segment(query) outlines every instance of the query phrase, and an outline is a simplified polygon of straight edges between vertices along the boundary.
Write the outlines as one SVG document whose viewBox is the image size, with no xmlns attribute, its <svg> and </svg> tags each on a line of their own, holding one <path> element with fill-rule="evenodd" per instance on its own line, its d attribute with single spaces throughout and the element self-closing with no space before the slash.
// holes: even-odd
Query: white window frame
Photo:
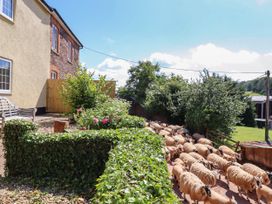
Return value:
<svg viewBox="0 0 272 204">
<path fill-rule="evenodd" d="M 54 24 L 52 24 L 51 33 L 52 37 L 52 41 L 51 44 L 52 42 L 51 48 L 54 52 L 58 53 L 59 51 L 59 39 L 60 41 L 59 36 L 60 35 L 58 27 Z M 56 49 L 53 47 L 54 33 L 53 31 L 54 29 L 55 28 L 57 32 L 57 37 L 56 35 L 57 40 L 56 44 L 57 48 Z"/>
<path fill-rule="evenodd" d="M 12 86 L 11 82 L 12 84 L 12 68 L 13 64 L 12 61 L 7 59 L 3 58 L 0 57 L 0 60 L 5 61 L 9 63 L 10 63 L 10 73 L 9 80 L 10 78 L 9 83 L 9 90 L 1 90 L 0 88 L 0 94 L 11 94 Z"/>
<path fill-rule="evenodd" d="M 0 0 L 0 15 L 1 15 L 9 20 L 13 22 L 14 20 L 14 0 L 10 0 L 12 1 L 12 17 L 11 17 L 7 15 L 3 12 L 3 0 Z"/>
</svg>

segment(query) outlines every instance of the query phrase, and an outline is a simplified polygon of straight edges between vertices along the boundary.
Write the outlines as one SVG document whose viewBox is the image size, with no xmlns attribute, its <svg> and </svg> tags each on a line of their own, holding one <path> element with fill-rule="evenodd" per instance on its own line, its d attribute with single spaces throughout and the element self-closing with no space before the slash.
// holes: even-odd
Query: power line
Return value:
<svg viewBox="0 0 272 204">
<path fill-rule="evenodd" d="M 84 46 L 85 49 L 95 53 L 109 57 L 115 59 L 126 61 L 130 63 L 136 64 L 140 63 L 135 61 L 121 57 L 119 57 L 105 53 L 105 52 L 100 51 Z M 254 72 L 244 71 L 246 72 L 238 71 L 219 71 L 206 69 L 209 71 L 214 73 L 231 74 L 262 74 L 265 72 Z M 183 71 L 194 72 L 198 72 L 198 73 L 203 71 L 203 69 L 186 69 L 180 68 L 170 67 L 159 65 L 162 69 L 176 70 Z"/>
</svg>

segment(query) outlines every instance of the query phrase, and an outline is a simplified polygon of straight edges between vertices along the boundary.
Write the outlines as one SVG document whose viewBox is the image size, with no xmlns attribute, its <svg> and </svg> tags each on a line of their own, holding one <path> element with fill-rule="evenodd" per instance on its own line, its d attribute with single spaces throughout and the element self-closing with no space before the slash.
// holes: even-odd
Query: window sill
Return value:
<svg viewBox="0 0 272 204">
<path fill-rule="evenodd" d="M 67 61 L 68 63 L 72 65 L 73 64 L 72 61 L 68 60 Z"/>
<path fill-rule="evenodd" d="M 6 21 L 12 24 L 14 24 L 14 19 L 9 17 L 9 16 L 6 15 L 1 12 L 0 13 L 0 17 L 1 17 Z"/>
<path fill-rule="evenodd" d="M 60 53 L 53 49 L 50 50 L 55 54 L 59 56 L 60 54 Z"/>
<path fill-rule="evenodd" d="M 0 94 L 7 95 L 11 95 L 11 90 L 8 91 L 0 90 Z"/>
</svg>

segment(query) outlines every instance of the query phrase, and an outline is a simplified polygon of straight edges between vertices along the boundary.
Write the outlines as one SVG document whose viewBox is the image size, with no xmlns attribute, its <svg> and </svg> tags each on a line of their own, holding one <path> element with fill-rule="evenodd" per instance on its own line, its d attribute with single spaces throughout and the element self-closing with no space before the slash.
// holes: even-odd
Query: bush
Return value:
<svg viewBox="0 0 272 204">
<path fill-rule="evenodd" d="M 7 158 L 7 170 L 8 176 L 16 176 L 31 177 L 37 180 L 47 177 L 52 180 L 56 177 L 76 185 L 85 188 L 90 187 L 95 183 L 95 179 L 99 176 L 96 187 L 96 194 L 91 202 L 96 203 L 127 203 L 131 202 L 138 203 L 180 203 L 172 190 L 171 182 L 168 177 L 167 165 L 161 150 L 162 146 L 162 139 L 156 135 L 144 129 L 132 129 L 80 131 L 79 132 L 60 134 L 40 134 L 28 131 L 36 129 L 29 124 L 19 121 L 6 122 L 4 140 L 6 155 L 10 154 Z M 18 130 L 27 130 L 22 132 L 15 132 Z M 8 145 L 14 143 L 15 141 L 16 146 Z"/>
<path fill-rule="evenodd" d="M 72 183 L 79 188 L 84 189 L 94 184 L 96 178 L 103 172 L 105 162 L 108 157 L 108 153 L 113 145 L 116 135 L 115 133 L 106 130 L 98 132 L 82 132 L 58 134 L 53 135 L 30 132 L 25 132 L 18 134 L 18 138 L 12 137 L 14 133 L 13 129 L 17 127 L 19 129 L 24 129 L 30 124 L 26 124 L 19 121 L 12 121 L 5 124 L 5 138 L 4 136 L 6 155 L 6 174 L 9 176 L 18 176 L 40 178 L 44 178 L 48 177 L 53 178 L 59 178 L 67 183 Z"/>
<path fill-rule="evenodd" d="M 166 78 L 162 78 L 152 85 L 150 87 L 147 91 L 147 95 L 145 103 L 145 107 L 149 113 L 154 114 L 159 114 L 167 117 L 170 123 L 175 123 L 184 124 L 186 111 L 186 107 L 188 91 L 188 83 L 183 79 L 181 77 L 172 75 L 171 77 Z"/>
<path fill-rule="evenodd" d="M 255 127 L 256 125 L 256 120 L 255 122 L 256 114 L 256 109 L 255 104 L 251 101 L 250 97 L 249 99 L 248 97 L 246 101 L 247 105 L 245 112 L 240 116 L 241 120 L 241 125 L 243 125 L 249 127 Z"/>
<path fill-rule="evenodd" d="M 65 103 L 71 106 L 73 113 L 76 109 L 83 108 L 92 108 L 96 106 L 96 104 L 106 100 L 107 96 L 106 97 L 107 91 L 105 90 L 109 90 L 111 89 L 106 89 L 106 81 L 104 76 L 101 76 L 98 81 L 94 81 L 93 78 L 93 73 L 89 73 L 87 69 L 85 68 L 78 68 L 76 73 L 73 75 L 67 75 L 66 79 L 63 85 L 61 90 L 61 94 L 63 98 Z"/>
<path fill-rule="evenodd" d="M 166 162 L 161 151 L 162 146 L 162 142 L 160 137 L 145 130 L 131 129 L 126 131 L 121 135 L 121 143 L 112 150 L 103 175 L 98 180 L 96 187 L 97 192 L 92 201 L 94 203 L 169 203 L 178 203 L 180 202 L 174 194 L 172 189 Z"/>
<path fill-rule="evenodd" d="M 232 130 L 232 127 L 236 125 L 239 120 L 238 116 L 245 110 L 245 104 L 243 100 L 243 92 L 238 89 L 234 82 L 227 78 L 221 77 L 215 75 L 211 76 L 205 71 L 203 76 L 202 74 L 202 81 L 194 83 L 190 86 L 190 97 L 189 97 L 186 109 L 187 109 L 186 118 L 186 126 L 193 132 L 197 132 L 202 133 L 207 135 L 210 132 L 216 132 L 225 134 L 229 135 Z"/>
<path fill-rule="evenodd" d="M 91 109 L 83 110 L 79 112 L 75 116 L 76 121 L 79 126 L 84 129 L 96 129 L 111 128 L 116 129 L 114 128 L 131 127 L 144 127 L 144 119 L 142 118 L 130 116 L 128 114 L 128 110 L 130 106 L 130 104 L 124 100 L 112 99 L 110 99 L 106 101 L 106 102 L 98 104 L 95 108 Z"/>
</svg>

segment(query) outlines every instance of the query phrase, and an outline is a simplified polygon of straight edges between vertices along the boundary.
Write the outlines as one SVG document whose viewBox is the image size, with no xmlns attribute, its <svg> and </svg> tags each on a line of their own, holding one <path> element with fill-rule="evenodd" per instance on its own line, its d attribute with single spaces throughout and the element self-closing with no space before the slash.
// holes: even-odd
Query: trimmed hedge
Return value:
<svg viewBox="0 0 272 204">
<path fill-rule="evenodd" d="M 162 153 L 162 142 L 160 137 L 143 129 L 128 129 L 126 130 L 121 130 L 119 135 L 121 136 L 120 140 L 121 142 L 110 152 L 110 156 L 103 174 L 98 180 L 96 187 L 97 192 L 95 196 L 92 200 L 93 203 L 174 203 L 181 203 L 174 194 L 171 182 L 169 179 L 169 175 L 166 162 Z"/>
<path fill-rule="evenodd" d="M 90 131 L 80 131 L 72 133 L 56 134 L 47 134 L 35 133 L 35 127 L 32 123 L 20 121 L 11 121 L 6 123 L 4 141 L 6 161 L 6 174 L 9 176 L 31 177 L 35 179 L 46 178 L 54 179 L 58 178 L 83 189 L 91 188 L 96 183 L 96 193 L 91 202 L 94 203 L 178 203 L 179 201 L 172 190 L 172 186 L 169 177 L 166 163 L 161 150 L 162 146 L 162 141 L 160 137 L 143 129 L 94 130 Z"/>
</svg>

